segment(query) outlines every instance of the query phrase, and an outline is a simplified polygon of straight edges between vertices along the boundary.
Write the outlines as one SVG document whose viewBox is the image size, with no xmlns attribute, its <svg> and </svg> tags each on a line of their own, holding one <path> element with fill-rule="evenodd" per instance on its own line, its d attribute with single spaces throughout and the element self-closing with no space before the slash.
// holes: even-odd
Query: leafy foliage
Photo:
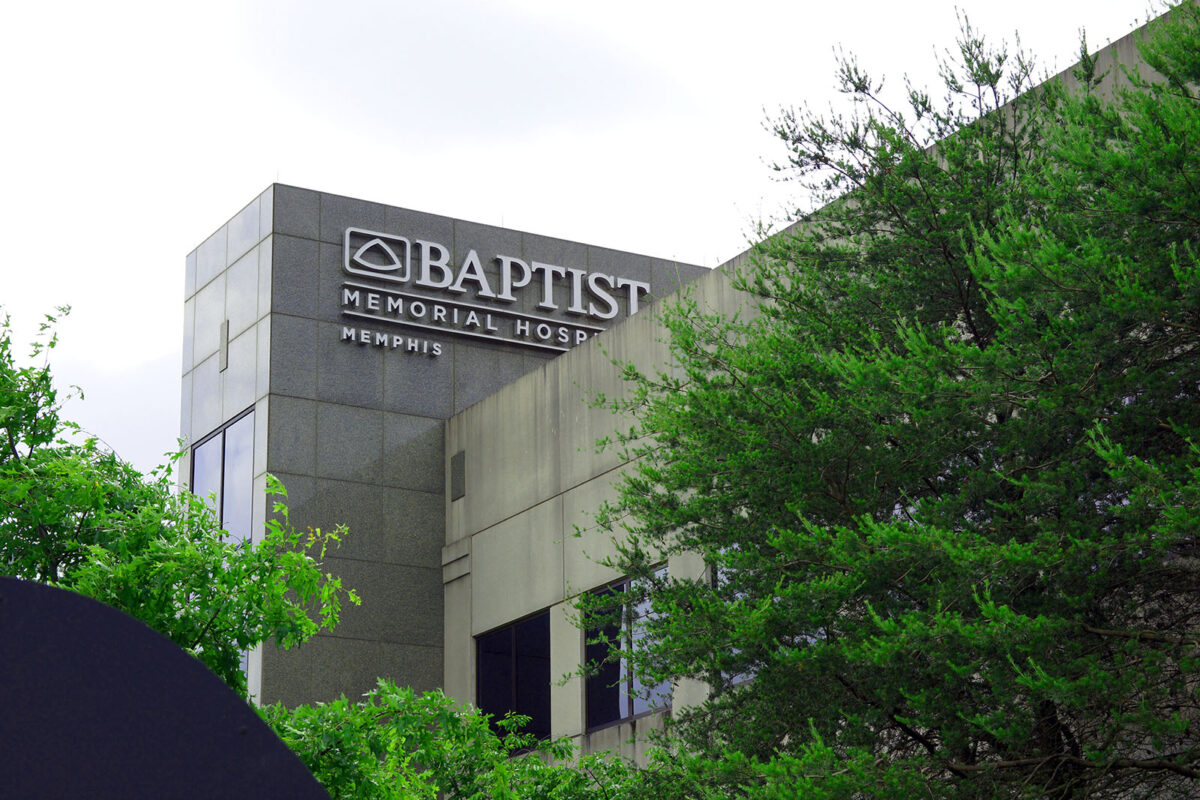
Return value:
<svg viewBox="0 0 1200 800">
<path fill-rule="evenodd" d="M 764 245 L 737 283 L 759 301 L 755 318 L 730 321 L 683 301 L 667 319 L 676 369 L 660 375 L 637 375 L 626 406 L 637 419 L 624 441 L 637 465 L 599 521 L 629 534 L 616 565 L 641 578 L 625 599 L 654 604 L 643 647 L 627 654 L 650 681 L 684 676 L 706 680 L 713 689 L 705 705 L 678 713 L 677 733 L 692 755 L 674 759 L 679 794 L 771 796 L 802 786 L 815 797 L 1109 797 L 1193 797 L 1200 777 L 1200 566 L 1200 101 L 1200 8 L 1186 3 L 1156 26 L 1142 51 L 1164 80 L 1129 75 L 1130 89 L 1113 91 L 1085 57 L 1075 97 L 1053 83 L 998 106 L 1029 81 L 1028 65 L 994 53 L 966 28 L 958 69 L 945 65 L 946 98 L 937 111 L 927 95 L 909 90 L 906 113 L 890 109 L 852 61 L 841 72 L 856 114 L 831 120 L 785 111 L 776 129 L 790 151 L 786 168 L 817 192 L 849 193 Z M 651 568 L 664 554 L 701 553 L 712 568 L 707 580 L 652 581 Z"/>
<path fill-rule="evenodd" d="M 570 741 L 538 742 L 530 735 L 519 732 L 525 720 L 514 716 L 499 722 L 504 734 L 495 734 L 484 714 L 459 707 L 439 692 L 419 694 L 383 680 L 357 704 L 342 698 L 332 702 L 290 709 L 277 705 L 261 709 L 264 717 L 337 799 L 380 800 L 450 797 L 455 798 L 631 798 L 637 775 L 622 761 L 599 755 L 577 757 Z"/>
<path fill-rule="evenodd" d="M 289 648 L 336 624 L 343 599 L 358 603 L 356 595 L 342 586 L 341 579 L 321 572 L 320 563 L 328 546 L 338 543 L 342 530 L 298 532 L 289 525 L 286 506 L 279 502 L 260 542 L 231 542 L 203 500 L 172 487 L 169 468 L 145 477 L 59 415 L 60 404 L 48 363 L 19 367 L 13 354 L 7 319 L 0 327 L 0 571 L 9 576 L 48 583 L 86 594 L 137 617 L 195 655 L 237 692 L 246 693 L 241 653 L 267 640 Z M 34 348 L 33 357 L 44 356 L 55 345 L 52 335 Z M 271 490 L 283 498 L 283 486 L 272 482 Z M 48 316 L 42 333 L 46 334 L 54 320 Z"/>
<path fill-rule="evenodd" d="M 320 568 L 328 546 L 337 546 L 345 529 L 296 531 L 284 502 L 277 502 L 259 542 L 234 542 L 219 526 L 206 500 L 172 487 L 169 469 L 145 477 L 59 416 L 60 404 L 48 363 L 21 367 L 12 353 L 10 328 L 0 323 L 0 573 L 79 591 L 133 615 L 191 652 L 241 695 L 247 692 L 241 654 L 264 641 L 291 648 L 337 623 L 343 599 L 357 604 L 357 596 Z M 599 755 L 580 756 L 569 741 L 539 742 L 521 731 L 521 717 L 500 722 L 507 734 L 497 737 L 482 713 L 457 707 L 439 691 L 420 695 L 381 680 L 378 688 L 356 702 L 346 700 L 289 709 L 277 704 L 260 710 L 264 718 L 336 798 L 555 798 L 632 797 L 639 775 L 624 762 Z M 45 357 L 54 344 L 49 316 L 33 358 Z M 284 487 L 269 477 L 268 491 L 285 500 Z"/>
</svg>

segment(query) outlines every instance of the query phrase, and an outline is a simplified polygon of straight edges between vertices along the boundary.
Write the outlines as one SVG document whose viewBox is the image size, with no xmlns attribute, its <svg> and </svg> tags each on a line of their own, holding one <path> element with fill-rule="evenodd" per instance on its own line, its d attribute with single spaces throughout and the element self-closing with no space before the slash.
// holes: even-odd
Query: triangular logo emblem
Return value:
<svg viewBox="0 0 1200 800">
<path fill-rule="evenodd" d="M 400 281 L 407 281 L 409 277 L 409 266 L 395 252 L 388 244 L 378 237 L 374 237 L 358 248 L 351 258 L 355 265 L 368 270 L 380 272 L 394 272 L 399 270 L 399 274 L 390 277 Z"/>
</svg>

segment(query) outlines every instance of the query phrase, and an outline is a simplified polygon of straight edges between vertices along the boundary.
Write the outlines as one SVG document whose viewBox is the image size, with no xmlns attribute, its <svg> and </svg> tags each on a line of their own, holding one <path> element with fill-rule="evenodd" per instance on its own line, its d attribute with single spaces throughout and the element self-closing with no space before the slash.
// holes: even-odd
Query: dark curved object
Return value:
<svg viewBox="0 0 1200 800">
<path fill-rule="evenodd" d="M 0 794 L 7 798 L 275 798 L 329 800 L 329 795 L 248 705 L 199 662 L 165 637 L 124 613 L 78 594 L 9 578 L 0 578 Z"/>
</svg>

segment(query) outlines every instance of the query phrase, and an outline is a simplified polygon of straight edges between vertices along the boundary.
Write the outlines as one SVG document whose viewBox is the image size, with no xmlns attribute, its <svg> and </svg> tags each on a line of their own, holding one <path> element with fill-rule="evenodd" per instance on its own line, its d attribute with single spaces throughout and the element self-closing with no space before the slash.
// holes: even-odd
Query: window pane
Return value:
<svg viewBox="0 0 1200 800">
<path fill-rule="evenodd" d="M 222 518 L 223 526 L 235 541 L 249 540 L 251 531 L 253 471 L 254 414 L 250 413 L 227 428 L 225 432 L 224 477 L 224 488 L 222 504 Z"/>
<path fill-rule="evenodd" d="M 510 627 L 477 638 L 477 707 L 485 713 L 493 715 L 495 719 L 501 719 L 513 706 L 513 655 L 512 651 L 513 635 Z"/>
<path fill-rule="evenodd" d="M 477 638 L 477 708 L 500 720 L 510 711 L 532 718 L 523 731 L 548 739 L 550 733 L 550 653 L 549 616 L 548 612 Z"/>
<path fill-rule="evenodd" d="M 670 684 L 666 681 L 651 685 L 640 680 L 633 672 L 630 660 L 623 657 L 602 666 L 588 678 L 585 691 L 587 728 L 595 728 L 670 705 Z M 650 601 L 644 600 L 622 614 L 622 620 L 619 626 L 615 623 L 604 630 L 606 642 L 587 645 L 586 657 L 588 664 L 596 664 L 610 656 L 612 647 L 620 647 L 628 651 L 636 649 L 644 637 L 644 621 L 652 617 Z M 632 586 L 628 580 L 597 593 L 598 597 L 611 596 L 615 602 Z M 656 570 L 656 579 L 666 579 L 666 566 Z M 589 638 L 595 638 L 597 631 L 589 631 Z"/>
<path fill-rule="evenodd" d="M 214 494 L 219 502 L 222 473 L 222 435 L 217 435 L 193 449 L 192 492 L 209 502 L 214 513 L 218 512 L 219 506 L 209 499 Z"/>
<path fill-rule="evenodd" d="M 518 713 L 532 718 L 524 730 L 541 738 L 550 737 L 550 687 L 551 679 L 549 614 L 545 613 L 517 624 L 515 631 L 516 660 L 515 709 Z"/>
<path fill-rule="evenodd" d="M 632 714 L 637 715 L 651 710 L 665 708 L 670 705 L 671 697 L 670 685 L 668 681 L 663 681 L 652 685 L 645 683 L 635 675 L 633 679 L 633 686 L 631 699 L 632 703 Z"/>
<path fill-rule="evenodd" d="M 604 641 L 587 644 L 585 650 L 585 657 L 588 665 L 598 665 L 586 680 L 586 724 L 588 728 L 593 728 L 619 720 L 628 713 L 622 702 L 621 663 L 616 661 L 606 661 L 610 647 L 609 642 L 617 641 L 620 634 L 620 626 L 612 625 L 603 629 Z M 588 638 L 592 638 L 599 632 L 594 630 L 588 632 Z"/>
</svg>

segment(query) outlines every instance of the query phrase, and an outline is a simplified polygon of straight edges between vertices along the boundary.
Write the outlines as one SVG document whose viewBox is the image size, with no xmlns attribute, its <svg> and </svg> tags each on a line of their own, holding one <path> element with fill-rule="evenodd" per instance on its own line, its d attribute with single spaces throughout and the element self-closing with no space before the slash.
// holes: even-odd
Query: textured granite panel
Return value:
<svg viewBox="0 0 1200 800">
<path fill-rule="evenodd" d="M 588 263 L 588 249 L 586 245 L 533 234 L 523 234 L 523 258 L 531 267 L 535 261 L 565 268 L 589 270 Z M 523 301 L 525 311 L 543 316 L 550 314 L 565 315 L 563 319 L 585 321 L 581 315 L 566 312 L 571 303 L 569 278 L 556 278 L 553 299 L 557 306 L 557 310 L 538 309 L 537 305 L 541 300 L 541 291 L 532 291 L 532 285 L 524 291 Z M 587 309 L 586 291 L 581 305 Z"/>
<path fill-rule="evenodd" d="M 183 338 L 181 371 L 186 374 L 193 366 L 195 307 L 195 298 L 189 298 L 184 304 L 184 315 Z"/>
<path fill-rule="evenodd" d="M 190 298 L 194 293 L 196 288 L 197 268 L 197 251 L 193 250 L 185 259 L 185 290 L 184 295 L 185 299 Z"/>
<path fill-rule="evenodd" d="M 281 482 L 286 492 L 286 497 L 270 496 L 266 499 L 272 509 L 275 502 L 282 502 L 287 505 L 292 525 L 303 529 L 311 523 L 307 522 L 302 509 L 311 505 L 316 479 L 309 476 L 271 470 L 271 474 Z M 271 515 L 276 516 L 272 510 Z"/>
<path fill-rule="evenodd" d="M 525 372 L 532 372 L 543 367 L 548 362 L 554 360 L 558 354 L 547 352 L 530 350 L 523 353 L 523 368 Z"/>
<path fill-rule="evenodd" d="M 444 424 L 442 420 L 385 412 L 383 422 L 383 457 L 378 475 L 379 480 L 393 486 L 441 495 L 444 483 Z"/>
<path fill-rule="evenodd" d="M 221 422 L 221 402 L 219 376 L 217 358 L 214 354 L 197 365 L 192 373 L 192 408 L 191 441 L 196 441 L 214 430 Z"/>
<path fill-rule="evenodd" d="M 377 473 L 381 467 L 383 431 L 383 412 L 334 403 L 319 403 L 317 410 L 317 475 L 344 480 L 375 482 Z"/>
<path fill-rule="evenodd" d="M 191 371 L 182 375 L 181 386 L 180 431 L 179 436 L 186 440 L 191 440 L 192 404 L 192 389 L 193 377 Z"/>
<path fill-rule="evenodd" d="M 452 248 L 452 255 L 449 263 L 457 270 L 462 264 L 471 249 L 475 249 L 492 290 L 497 293 L 501 291 L 499 278 L 500 270 L 495 257 L 499 255 L 521 258 L 527 262 L 523 257 L 523 236 L 521 232 L 465 221 L 454 221 L 454 242 L 438 240 Z M 516 292 L 519 299 L 516 303 L 498 304 L 500 308 L 521 311 L 528 311 L 532 302 L 527 296 L 530 291 Z"/>
<path fill-rule="evenodd" d="M 253 473 L 256 477 L 265 475 L 267 470 L 268 428 L 269 421 L 268 402 L 266 398 L 260 398 L 255 401 L 254 408 L 255 419 L 254 426 L 254 444 Z"/>
<path fill-rule="evenodd" d="M 214 280 L 206 284 L 197 294 L 195 300 L 195 315 L 193 341 L 193 365 L 216 353 L 219 345 L 221 324 L 225 319 L 225 281 L 223 273 Z"/>
<path fill-rule="evenodd" d="M 317 395 L 320 400 L 369 408 L 381 408 L 383 394 L 384 361 L 389 358 L 405 357 L 401 354 L 372 345 L 341 340 L 343 325 L 339 323 L 321 323 L 318 328 L 317 355 L 318 360 L 317 379 Z"/>
<path fill-rule="evenodd" d="M 449 417 L 453 409 L 453 392 L 454 354 L 457 346 L 451 343 L 448 337 L 436 337 L 430 340 L 441 342 L 443 350 L 441 356 L 433 357 L 422 354 L 392 351 L 383 354 L 383 408 L 388 411 L 442 418 Z"/>
<path fill-rule="evenodd" d="M 267 704 L 282 702 L 288 705 L 334 700 L 341 695 L 354 699 L 376 687 L 377 678 L 387 678 L 420 691 L 432 690 L 440 686 L 442 675 L 442 648 L 338 638 L 322 633 L 294 650 L 281 650 L 270 644 L 264 646 L 261 702 Z"/>
<path fill-rule="evenodd" d="M 670 261 L 655 259 L 651 263 L 651 298 L 662 298 L 677 290 L 709 270 L 699 267 L 683 265 Z"/>
<path fill-rule="evenodd" d="M 329 194 L 321 193 L 320 198 L 320 241 L 338 245 L 342 244 L 346 227 L 357 227 L 373 231 L 384 232 L 386 205 Z"/>
<path fill-rule="evenodd" d="M 316 470 L 316 432 L 317 426 L 316 403 L 310 400 L 294 398 L 276 394 L 269 397 L 269 420 L 268 425 L 269 447 L 267 455 L 267 470 L 272 473 L 292 473 L 312 476 Z"/>
<path fill-rule="evenodd" d="M 255 198 L 227 223 L 227 262 L 234 262 L 251 249 L 260 239 L 260 214 L 259 199 Z"/>
<path fill-rule="evenodd" d="M 256 400 L 265 397 L 269 390 L 270 382 L 271 334 L 271 317 L 267 316 L 259 320 L 255 327 L 257 344 L 256 373 L 256 385 L 255 396 Z"/>
<path fill-rule="evenodd" d="M 271 185 L 258 197 L 259 207 L 259 225 L 260 237 L 266 237 L 272 232 L 274 219 L 274 200 L 275 186 Z"/>
<path fill-rule="evenodd" d="M 341 576 L 345 585 L 357 591 L 363 603 L 358 607 L 344 605 L 337 631 L 339 637 L 377 640 L 396 643 L 424 645 L 440 647 L 442 643 L 442 591 L 441 568 L 427 568 L 360 561 L 337 556 L 326 556 L 323 569 L 332 574 Z"/>
<path fill-rule="evenodd" d="M 383 232 L 403 236 L 412 241 L 417 239 L 436 242 L 451 246 L 454 238 L 454 221 L 448 217 L 393 207 L 386 207 Z"/>
<path fill-rule="evenodd" d="M 261 243 L 257 249 L 259 260 L 257 294 L 258 298 L 257 317 L 260 318 L 270 313 L 271 309 L 271 292 L 273 247 L 274 237 L 268 236 Z"/>
<path fill-rule="evenodd" d="M 270 317 L 270 338 L 271 342 L 270 365 L 270 389 L 272 393 L 315 399 L 317 390 L 317 367 L 315 355 L 317 349 L 318 323 L 311 319 L 273 313 Z"/>
<path fill-rule="evenodd" d="M 293 505 L 295 524 L 331 529 L 339 523 L 349 526 L 349 534 L 334 554 L 340 558 L 432 568 L 439 565 L 444 508 L 442 495 L 359 483 L 317 478 L 312 481 L 311 494 L 303 505 Z"/>
<path fill-rule="evenodd" d="M 625 275 L 642 280 L 647 280 L 651 273 L 652 257 L 593 245 L 587 245 L 588 257 L 587 263 L 589 270 L 601 271 L 607 273 Z"/>
<path fill-rule="evenodd" d="M 523 237 L 523 246 L 522 257 L 529 261 L 535 260 L 566 267 L 588 268 L 589 247 L 585 244 L 533 234 L 525 233 Z"/>
<path fill-rule="evenodd" d="M 256 472 L 253 479 L 252 492 L 253 504 L 252 502 L 250 535 L 252 543 L 257 543 L 265 538 L 265 527 L 267 497 L 266 492 L 266 474 Z"/>
<path fill-rule="evenodd" d="M 221 373 L 222 390 L 222 418 L 228 419 L 252 405 L 255 399 L 257 371 L 257 332 L 251 328 L 229 342 L 229 357 L 227 369 Z"/>
<path fill-rule="evenodd" d="M 485 248 L 488 252 L 479 251 L 482 258 L 490 258 L 497 254 L 519 257 L 523 255 L 523 234 L 519 231 L 462 220 L 454 220 L 454 242 L 441 241 L 441 243 L 451 246 L 453 251 L 453 261 L 461 261 L 469 249 Z"/>
<path fill-rule="evenodd" d="M 258 317 L 259 274 L 259 258 L 256 250 L 251 250 L 227 269 L 225 283 L 226 301 L 225 299 L 226 317 L 230 324 L 229 336 L 235 337 L 254 324 Z"/>
<path fill-rule="evenodd" d="M 312 317 L 316 314 L 318 283 L 318 247 L 315 241 L 288 236 L 275 235 L 273 241 L 271 295 L 273 312 Z"/>
<path fill-rule="evenodd" d="M 322 242 L 319 247 L 318 264 L 317 316 L 323 320 L 339 320 L 351 325 L 359 325 L 358 321 L 341 315 L 341 288 L 344 281 L 351 280 L 362 282 L 358 277 L 346 273 L 343 268 L 343 250 L 342 246 Z M 370 326 L 370 321 L 362 320 Z M 382 326 L 390 329 L 395 326 Z"/>
<path fill-rule="evenodd" d="M 271 230 L 275 233 L 313 240 L 319 239 L 320 221 L 320 196 L 317 192 L 284 185 L 276 184 L 274 188 L 273 208 L 273 222 Z"/>
<path fill-rule="evenodd" d="M 597 271 L 650 283 L 650 293 L 655 295 L 659 293 L 652 274 L 650 257 L 596 246 L 588 246 L 589 271 Z M 609 325 L 628 316 L 629 310 L 627 298 L 629 289 L 619 289 L 613 288 L 611 293 L 618 300 L 619 312 L 616 318 L 610 321 Z M 639 298 L 645 298 L 645 294 L 639 293 Z"/>
<path fill-rule="evenodd" d="M 222 227 L 213 234 L 197 249 L 196 288 L 200 288 L 204 286 L 221 272 L 226 267 L 226 228 Z"/>
<path fill-rule="evenodd" d="M 525 364 L 522 352 L 516 351 L 510 346 L 480 343 L 470 347 L 458 347 L 454 348 L 455 364 L 454 387 L 454 413 L 459 412 L 518 378 L 525 372 Z"/>
</svg>

